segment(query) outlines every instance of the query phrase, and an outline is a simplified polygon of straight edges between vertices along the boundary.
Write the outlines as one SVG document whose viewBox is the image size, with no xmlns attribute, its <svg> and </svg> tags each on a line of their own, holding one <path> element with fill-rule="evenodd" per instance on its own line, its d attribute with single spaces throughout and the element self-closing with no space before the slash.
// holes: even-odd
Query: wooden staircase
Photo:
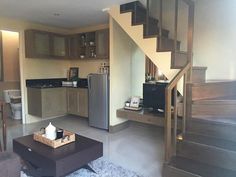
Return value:
<svg viewBox="0 0 236 177">
<path fill-rule="evenodd" d="M 140 44 L 140 48 L 149 43 L 144 39 L 152 39 L 156 38 L 156 52 L 171 52 L 171 62 L 170 69 L 181 69 L 175 75 L 166 89 L 166 104 L 165 117 L 166 125 L 165 129 L 166 151 L 166 161 L 163 166 L 163 177 L 236 177 L 236 96 L 236 81 L 232 82 L 206 82 L 206 67 L 192 67 L 192 61 L 190 61 L 192 55 L 191 42 L 192 38 L 191 34 L 193 26 L 190 21 L 188 38 L 190 38 L 188 45 L 190 51 L 180 51 L 180 43 L 175 35 L 175 39 L 170 39 L 168 30 L 162 28 L 160 21 L 147 15 L 149 11 L 138 1 L 120 5 L 119 11 L 123 19 L 119 20 L 116 7 L 108 13 L 118 22 L 123 29 L 130 24 L 127 22 L 123 24 L 121 21 L 130 16 L 122 16 L 127 13 L 131 14 L 131 26 L 138 26 L 142 25 L 142 37 L 144 45 Z M 174 105 L 174 113 L 171 113 L 171 99 L 172 89 L 177 97 L 177 83 L 184 75 L 184 102 L 177 108 L 176 98 Z M 177 134 L 177 111 L 179 116 L 183 117 L 182 131 L 180 135 Z M 184 0 L 189 6 L 189 17 L 194 18 L 194 3 L 190 0 Z M 137 44 L 141 39 L 135 40 L 140 37 L 131 33 L 134 28 L 129 27 L 126 31 Z M 192 82 L 187 82 L 187 72 L 191 69 Z M 144 50 L 145 53 L 151 60 L 157 56 L 154 55 L 148 55 L 151 50 Z M 169 146 L 174 144 L 174 148 Z M 174 119 L 170 118 L 174 115 Z M 183 119 L 187 116 L 187 120 Z M 177 2 L 176 7 L 179 7 Z M 174 126 L 174 132 L 172 129 Z"/>
<path fill-rule="evenodd" d="M 212 82 L 187 84 L 192 97 L 191 113 L 191 117 L 188 121 L 185 133 L 177 140 L 176 153 L 168 162 L 164 164 L 163 173 L 163 177 L 235 177 L 236 175 L 236 120 L 236 81 L 223 81 L 219 82 Z M 178 116 L 182 116 L 181 110 Z"/>
<path fill-rule="evenodd" d="M 169 32 L 167 29 L 163 29 L 160 21 L 148 15 L 148 11 L 139 1 L 135 1 L 130 3 L 119 6 L 112 6 L 108 12 L 110 16 L 114 21 L 120 25 L 120 26 L 146 55 L 162 72 L 167 78 L 171 80 L 178 72 L 182 68 L 187 64 L 189 54 L 185 51 L 180 51 L 180 41 L 169 38 Z"/>
</svg>

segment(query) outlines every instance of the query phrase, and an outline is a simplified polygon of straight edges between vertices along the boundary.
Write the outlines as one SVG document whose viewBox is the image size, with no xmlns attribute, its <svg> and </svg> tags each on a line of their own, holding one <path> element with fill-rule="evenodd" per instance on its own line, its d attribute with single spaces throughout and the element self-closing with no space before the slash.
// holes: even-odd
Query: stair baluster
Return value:
<svg viewBox="0 0 236 177">
<path fill-rule="evenodd" d="M 147 0 L 146 9 L 146 30 L 145 28 L 146 32 L 145 32 L 147 36 L 149 32 L 149 19 L 150 11 L 149 7 L 150 9 L 149 0 Z"/>
<path fill-rule="evenodd" d="M 159 19 L 159 24 L 158 22 L 159 30 L 159 41 L 158 45 L 160 46 L 158 46 L 161 50 L 162 46 L 162 30 L 163 16 L 163 0 L 160 0 L 159 9 L 160 7 L 159 12 L 160 10 Z"/>
</svg>

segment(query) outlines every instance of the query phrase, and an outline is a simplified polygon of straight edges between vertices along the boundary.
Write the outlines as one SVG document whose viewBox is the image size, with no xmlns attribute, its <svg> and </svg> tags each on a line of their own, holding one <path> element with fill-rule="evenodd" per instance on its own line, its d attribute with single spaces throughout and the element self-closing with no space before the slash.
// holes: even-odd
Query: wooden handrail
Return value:
<svg viewBox="0 0 236 177">
<path fill-rule="evenodd" d="M 171 81 L 171 82 L 167 85 L 166 90 L 171 90 L 175 87 L 178 82 L 183 76 L 191 67 L 191 63 L 189 61 L 178 73 Z"/>
<path fill-rule="evenodd" d="M 177 111 L 176 106 L 177 106 L 176 102 L 177 92 L 177 85 L 179 81 L 182 77 L 186 75 L 191 68 L 191 62 L 188 62 L 185 66 L 185 67 L 181 69 L 178 73 L 170 82 L 165 89 L 165 160 L 168 161 L 172 154 L 172 145 L 171 141 L 172 141 L 171 131 L 172 125 L 171 126 L 172 121 L 171 118 L 172 114 L 171 107 L 171 103 L 172 91 L 175 87 L 174 98 L 174 120 L 175 124 L 174 129 L 174 136 L 176 136 L 177 128 Z M 186 90 L 185 87 L 186 87 L 186 83 L 184 81 L 184 90 Z M 186 117 L 185 118 L 184 116 L 182 121 L 186 122 Z M 185 102 L 182 104 L 184 105 L 187 103 Z M 174 138 L 174 143 L 176 143 L 176 141 Z M 186 95 L 183 96 L 186 97 Z M 173 145 L 176 146 L 176 144 Z"/>
</svg>

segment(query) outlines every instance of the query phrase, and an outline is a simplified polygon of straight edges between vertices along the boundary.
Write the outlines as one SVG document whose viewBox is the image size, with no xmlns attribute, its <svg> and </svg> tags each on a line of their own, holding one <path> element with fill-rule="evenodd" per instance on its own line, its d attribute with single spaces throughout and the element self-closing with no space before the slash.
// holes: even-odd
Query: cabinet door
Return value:
<svg viewBox="0 0 236 177">
<path fill-rule="evenodd" d="M 109 30 L 107 29 L 102 30 L 96 31 L 96 52 L 97 58 L 104 59 L 108 59 L 109 57 Z"/>
<path fill-rule="evenodd" d="M 67 41 L 65 36 L 55 35 L 53 35 L 52 39 L 53 45 L 52 43 L 53 47 L 53 51 L 52 53 L 53 57 L 57 57 L 64 58 L 66 57 L 68 52 L 67 51 Z"/>
<path fill-rule="evenodd" d="M 38 32 L 34 32 L 34 50 L 35 56 L 40 57 L 49 57 L 50 55 L 50 34 L 45 32 L 40 32 L 36 31 Z"/>
<path fill-rule="evenodd" d="M 68 54 L 70 59 L 74 59 L 78 58 L 79 53 L 78 50 L 78 35 L 70 35 L 72 36 L 68 36 L 68 41 L 69 45 L 68 49 L 69 48 Z"/>
<path fill-rule="evenodd" d="M 76 88 L 71 88 L 67 89 L 68 106 L 67 110 L 68 108 L 68 113 L 71 114 L 78 115 L 79 108 L 78 99 L 79 95 L 78 94 L 78 89 Z"/>
<path fill-rule="evenodd" d="M 79 115 L 83 117 L 88 117 L 88 89 L 81 88 L 77 89 L 79 90 L 79 96 L 78 100 L 79 106 Z"/>
<path fill-rule="evenodd" d="M 66 88 L 49 88 L 47 89 L 41 89 L 42 91 L 42 117 L 44 118 L 57 116 L 61 116 L 66 114 L 67 112 L 67 106 Z"/>
</svg>

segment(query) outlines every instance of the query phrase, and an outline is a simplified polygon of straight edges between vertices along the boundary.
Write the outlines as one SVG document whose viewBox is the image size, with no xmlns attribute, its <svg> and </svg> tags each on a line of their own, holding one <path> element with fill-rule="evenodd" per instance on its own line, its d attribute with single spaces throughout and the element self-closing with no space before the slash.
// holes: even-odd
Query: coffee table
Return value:
<svg viewBox="0 0 236 177">
<path fill-rule="evenodd" d="M 72 143 L 63 146 L 55 149 L 41 143 L 33 140 L 33 135 L 29 135 L 27 136 L 20 137 L 13 140 L 13 151 L 19 155 L 24 160 L 28 167 L 30 175 L 37 176 L 41 176 L 39 177 L 46 176 L 61 177 L 71 173 L 81 168 L 87 168 L 91 170 L 87 165 L 90 162 L 98 158 L 103 156 L 103 145 L 102 143 L 89 138 L 78 135 L 76 135 L 76 141 Z"/>
</svg>

